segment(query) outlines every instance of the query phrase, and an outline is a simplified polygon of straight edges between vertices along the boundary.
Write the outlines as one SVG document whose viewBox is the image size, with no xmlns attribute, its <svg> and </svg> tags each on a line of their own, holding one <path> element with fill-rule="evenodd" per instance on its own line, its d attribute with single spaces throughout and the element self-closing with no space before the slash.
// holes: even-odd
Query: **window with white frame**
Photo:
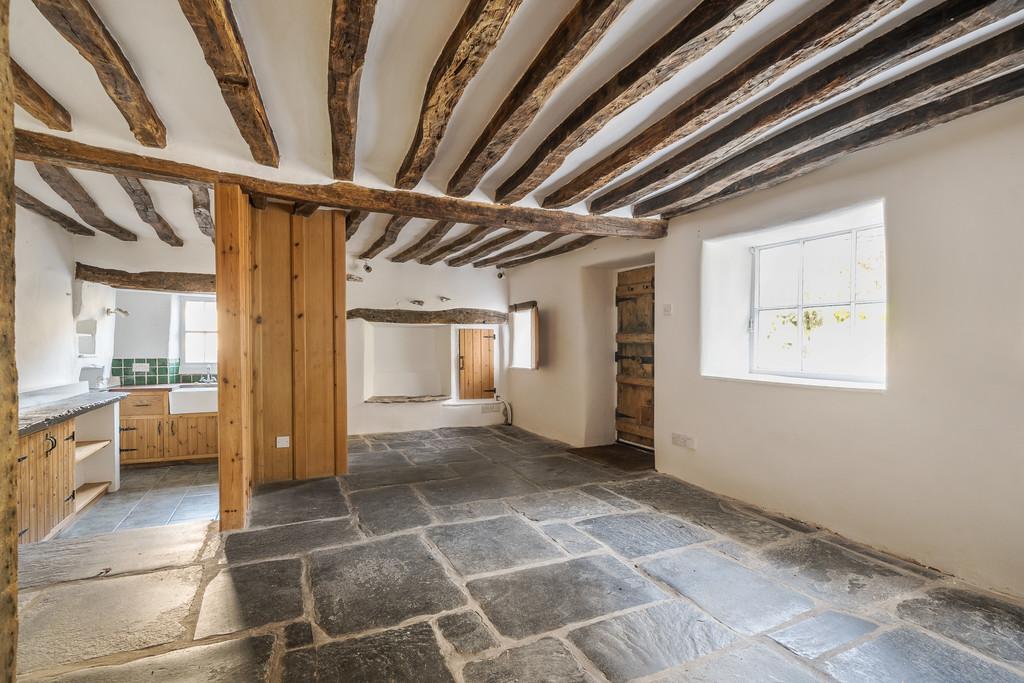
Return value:
<svg viewBox="0 0 1024 683">
<path fill-rule="evenodd" d="M 182 330 L 182 363 L 190 365 L 217 365 L 217 316 L 215 299 L 209 298 L 189 297 L 182 300 L 181 326 Z"/>
<path fill-rule="evenodd" d="M 884 226 L 876 225 L 754 247 L 750 327 L 750 372 L 754 374 L 879 384 L 885 381 L 886 302 L 885 235 Z"/>
<path fill-rule="evenodd" d="M 533 301 L 512 305 L 510 309 L 511 345 L 511 368 L 536 369 L 539 364 L 539 319 L 537 303 Z"/>
</svg>

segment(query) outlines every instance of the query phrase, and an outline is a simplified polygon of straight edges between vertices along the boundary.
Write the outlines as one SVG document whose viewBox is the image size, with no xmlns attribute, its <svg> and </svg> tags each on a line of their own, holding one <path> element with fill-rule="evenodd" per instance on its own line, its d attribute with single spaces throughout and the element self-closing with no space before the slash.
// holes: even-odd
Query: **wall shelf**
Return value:
<svg viewBox="0 0 1024 683">
<path fill-rule="evenodd" d="M 98 498 L 106 493 L 110 485 L 110 482 L 94 482 L 84 484 L 76 489 L 75 494 L 75 513 L 80 512 Z"/>
<path fill-rule="evenodd" d="M 75 448 L 75 460 L 76 464 L 95 454 L 111 443 L 111 440 L 95 440 L 91 441 L 77 441 Z"/>
</svg>

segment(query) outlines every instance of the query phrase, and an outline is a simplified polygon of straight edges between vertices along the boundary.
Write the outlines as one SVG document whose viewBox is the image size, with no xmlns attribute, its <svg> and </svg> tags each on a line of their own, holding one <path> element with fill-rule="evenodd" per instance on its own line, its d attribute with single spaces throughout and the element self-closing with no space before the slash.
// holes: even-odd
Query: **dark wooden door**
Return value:
<svg viewBox="0 0 1024 683">
<path fill-rule="evenodd" d="M 654 307 L 654 265 L 618 273 L 616 293 L 617 317 L 617 392 L 616 427 L 618 440 L 649 447 L 654 447 L 654 350 L 655 330 Z"/>
<path fill-rule="evenodd" d="M 493 356 L 495 335 L 493 331 L 481 329 L 459 329 L 459 399 L 474 399 L 493 398 L 495 394 Z"/>
</svg>

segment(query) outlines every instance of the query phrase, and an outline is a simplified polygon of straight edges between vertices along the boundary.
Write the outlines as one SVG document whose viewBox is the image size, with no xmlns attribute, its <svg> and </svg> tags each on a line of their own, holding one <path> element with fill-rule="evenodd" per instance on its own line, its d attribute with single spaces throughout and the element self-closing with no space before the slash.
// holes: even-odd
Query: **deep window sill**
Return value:
<svg viewBox="0 0 1024 683">
<path fill-rule="evenodd" d="M 702 378 L 741 382 L 786 386 L 790 386 L 876 392 L 885 391 L 887 387 L 884 383 L 858 382 L 770 375 L 751 374 L 731 376 L 702 373 Z"/>
</svg>

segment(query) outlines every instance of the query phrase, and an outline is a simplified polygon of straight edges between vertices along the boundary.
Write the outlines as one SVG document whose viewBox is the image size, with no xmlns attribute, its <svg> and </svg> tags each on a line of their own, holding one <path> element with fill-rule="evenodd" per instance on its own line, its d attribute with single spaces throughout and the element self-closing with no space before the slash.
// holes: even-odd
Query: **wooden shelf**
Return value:
<svg viewBox="0 0 1024 683">
<path fill-rule="evenodd" d="M 75 513 L 80 512 L 98 498 L 106 493 L 110 485 L 110 482 L 94 482 L 84 484 L 76 489 L 75 496 Z"/>
<path fill-rule="evenodd" d="M 94 441 L 77 441 L 75 447 L 75 462 L 78 463 L 98 452 L 111 443 L 111 440 L 98 440 Z"/>
</svg>

